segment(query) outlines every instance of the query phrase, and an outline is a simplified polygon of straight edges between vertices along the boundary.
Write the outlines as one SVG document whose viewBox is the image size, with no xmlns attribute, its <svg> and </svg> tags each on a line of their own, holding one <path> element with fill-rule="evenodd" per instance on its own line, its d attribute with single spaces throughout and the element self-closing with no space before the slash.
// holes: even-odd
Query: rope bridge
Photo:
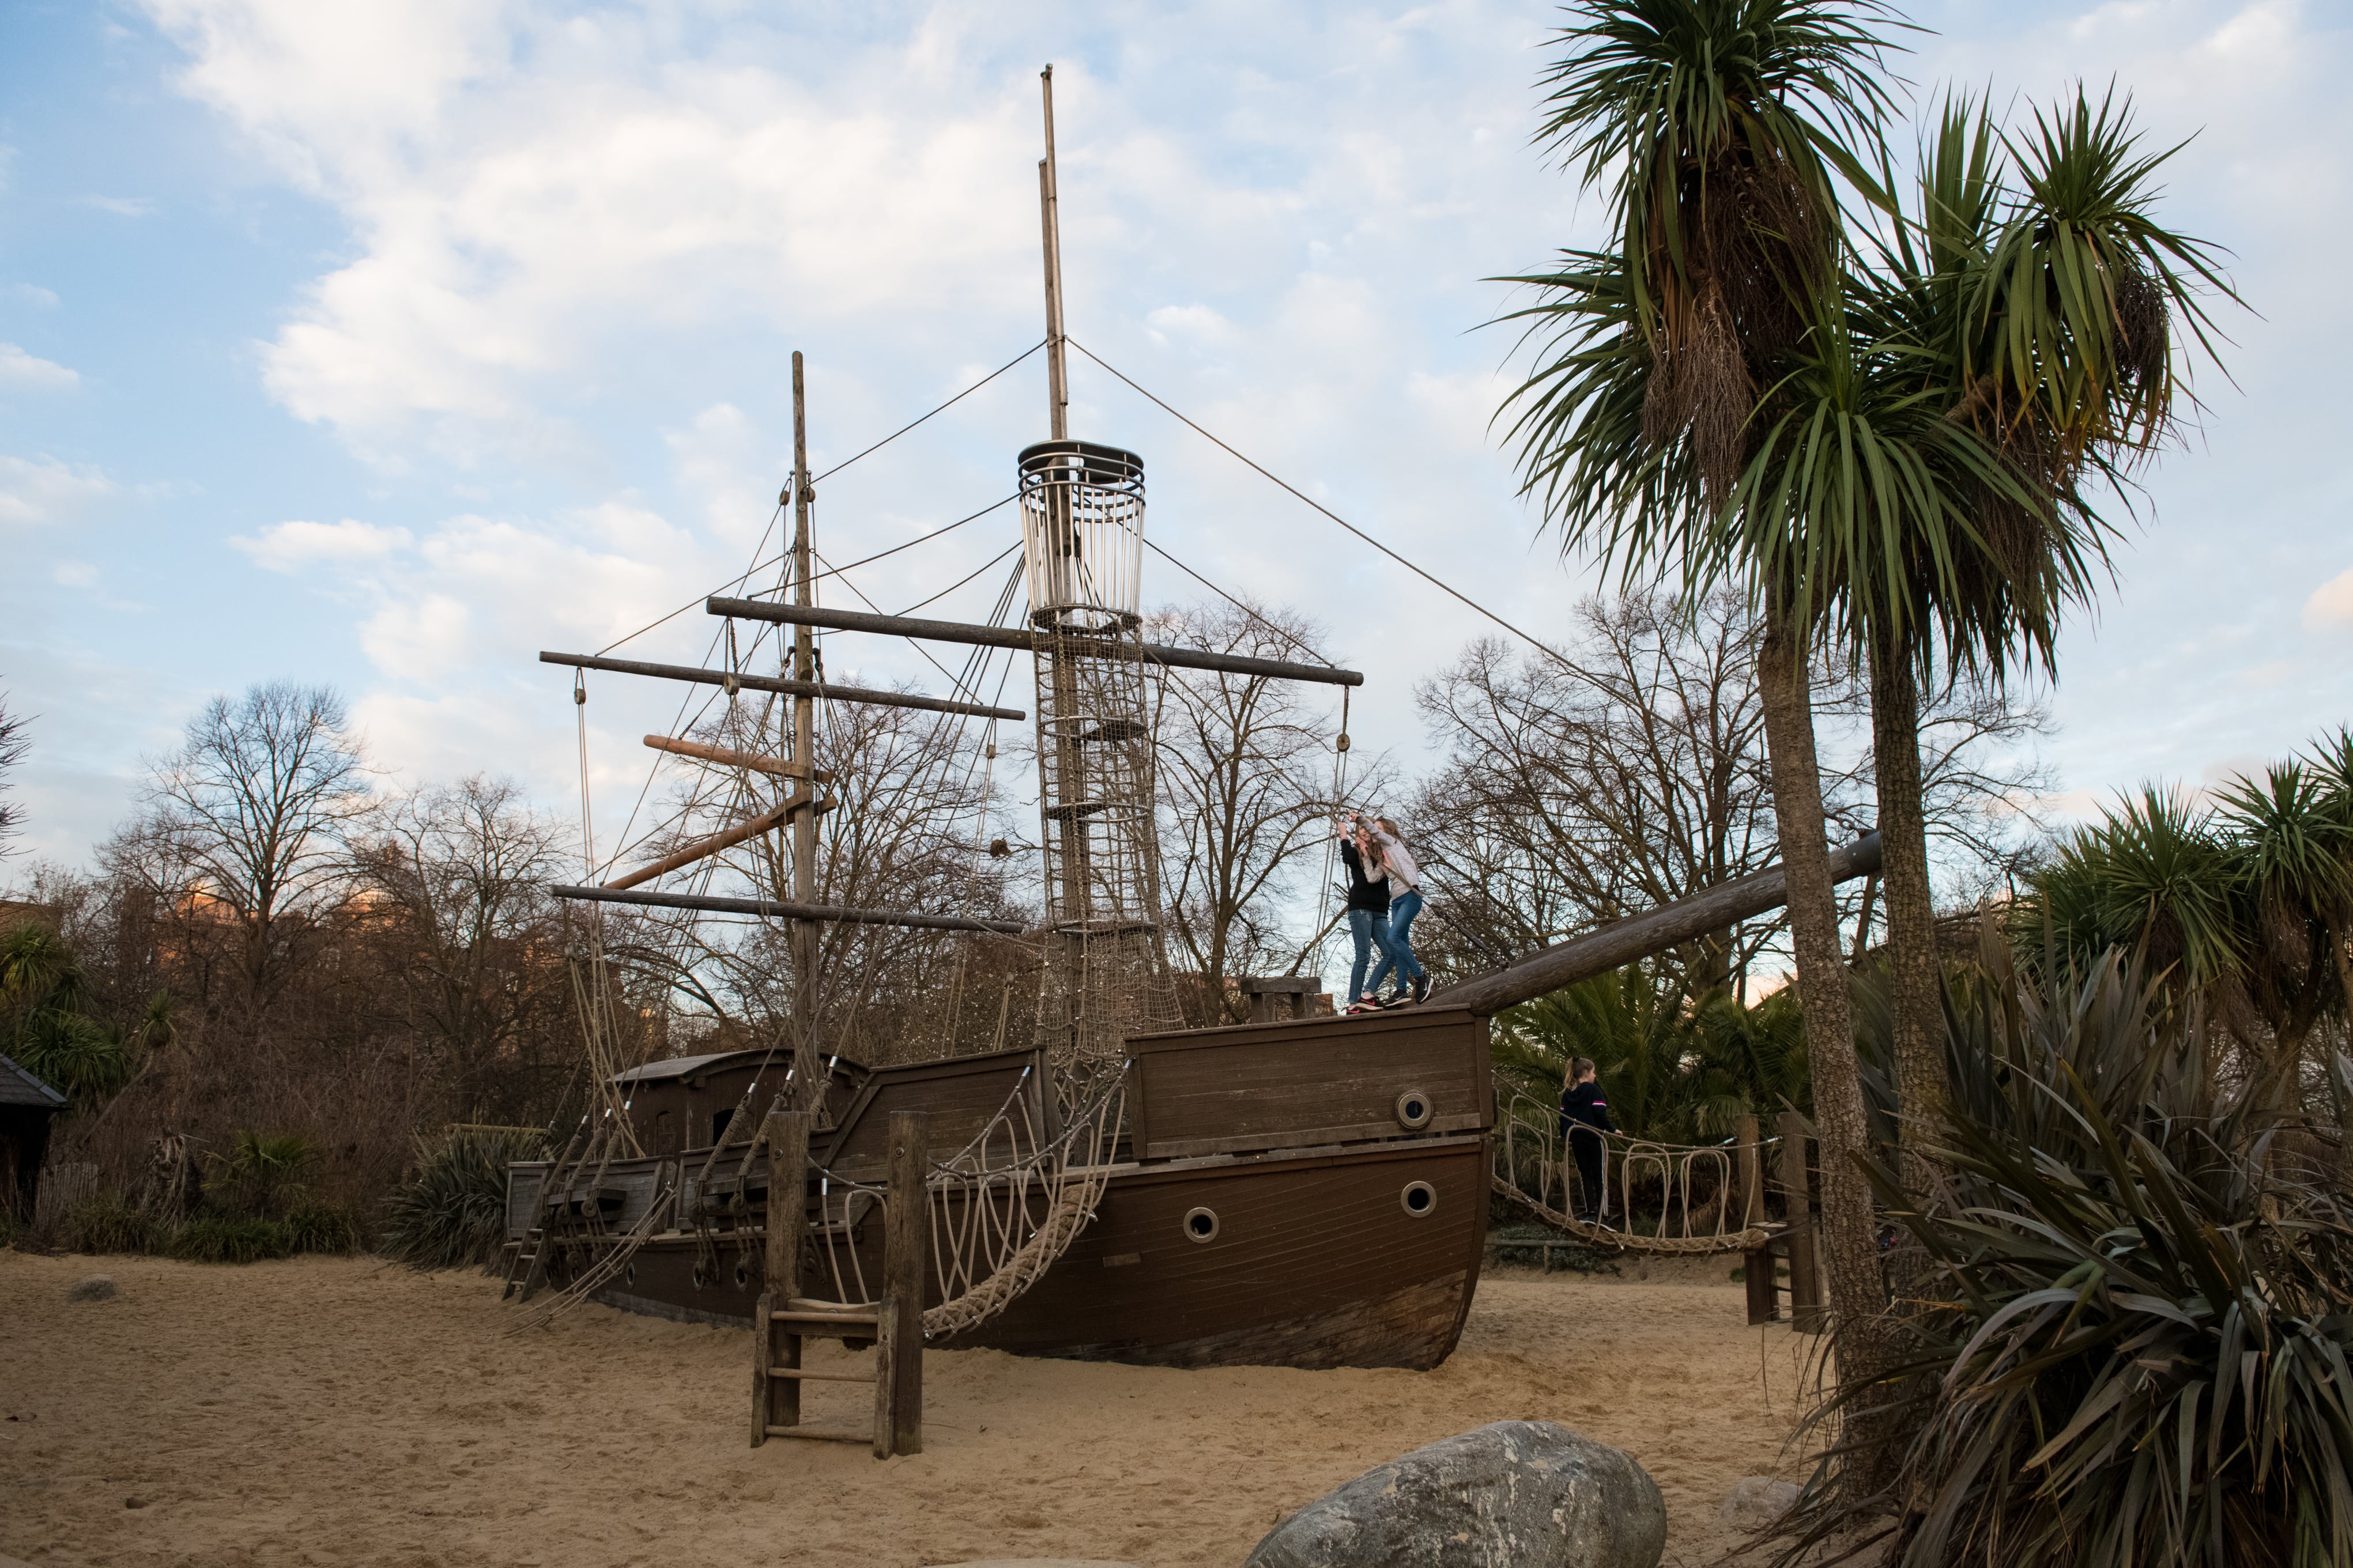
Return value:
<svg viewBox="0 0 2353 1568">
<path fill-rule="evenodd" d="M 1528 1095 L 1514 1094 L 1498 1119 L 1490 1183 L 1494 1192 L 1524 1207 L 1545 1223 L 1591 1246 L 1666 1257 L 1752 1252 L 1766 1247 L 1775 1232 L 1749 1217 L 1761 1209 L 1761 1200 L 1739 1205 L 1747 1211 L 1736 1229 L 1733 1214 L 1737 1188 L 1755 1180 L 1752 1159 L 1737 1182 L 1732 1152 L 1723 1145 L 1680 1145 L 1578 1128 L 1571 1131 L 1603 1142 L 1599 1191 L 1583 1194 L 1588 1208 L 1613 1225 L 1574 1218 L 1571 1184 L 1585 1184 L 1555 1107 Z M 1647 1211 L 1655 1192 L 1655 1212 L 1638 1217 L 1631 1197 L 1639 1192 Z M 1647 1219 L 1650 1234 L 1636 1230 Z"/>
</svg>

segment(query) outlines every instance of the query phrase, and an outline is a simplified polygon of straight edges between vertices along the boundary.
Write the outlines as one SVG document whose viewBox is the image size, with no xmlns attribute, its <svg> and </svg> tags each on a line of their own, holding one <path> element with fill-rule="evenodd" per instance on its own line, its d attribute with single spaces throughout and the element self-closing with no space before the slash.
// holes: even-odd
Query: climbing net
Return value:
<svg viewBox="0 0 2353 1568">
<path fill-rule="evenodd" d="M 1556 1109 L 1534 1096 L 1515 1093 L 1499 1116 L 1491 1178 L 1493 1189 L 1552 1226 L 1595 1245 L 1624 1251 L 1666 1255 L 1693 1255 L 1756 1250 L 1770 1240 L 1767 1229 L 1734 1214 L 1738 1186 L 1732 1151 L 1725 1145 L 1678 1145 L 1576 1127 L 1564 1135 Z M 1571 1136 L 1596 1141 L 1599 1151 L 1598 1190 L 1588 1191 Z M 1596 1221 L 1575 1218 L 1579 1195 Z"/>
<path fill-rule="evenodd" d="M 923 1194 L 929 1233 L 928 1258 L 943 1300 L 923 1313 L 923 1333 L 932 1340 L 972 1330 L 998 1314 L 1042 1278 L 1093 1218 L 1124 1123 L 1124 1072 L 1071 1113 L 1059 1132 L 1042 1125 L 1029 1068 L 998 1110 L 970 1142 L 945 1160 L 929 1162 Z M 875 1299 L 858 1245 L 864 1227 L 879 1220 L 900 1196 L 881 1184 L 847 1179 L 820 1166 L 820 1211 L 811 1237 L 838 1305 L 871 1306 Z"/>
</svg>

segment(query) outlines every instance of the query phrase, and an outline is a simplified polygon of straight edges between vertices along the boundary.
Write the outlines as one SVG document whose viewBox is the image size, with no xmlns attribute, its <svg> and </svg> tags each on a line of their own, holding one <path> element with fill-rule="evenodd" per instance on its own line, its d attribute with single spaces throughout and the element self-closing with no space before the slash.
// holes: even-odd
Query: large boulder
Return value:
<svg viewBox="0 0 2353 1568">
<path fill-rule="evenodd" d="M 1292 1514 L 1260 1542 L 1245 1568 L 1654 1568 L 1665 1544 L 1666 1508 L 1654 1482 L 1630 1456 L 1552 1422 L 1498 1422 L 1425 1447 L 1363 1475 Z"/>
</svg>

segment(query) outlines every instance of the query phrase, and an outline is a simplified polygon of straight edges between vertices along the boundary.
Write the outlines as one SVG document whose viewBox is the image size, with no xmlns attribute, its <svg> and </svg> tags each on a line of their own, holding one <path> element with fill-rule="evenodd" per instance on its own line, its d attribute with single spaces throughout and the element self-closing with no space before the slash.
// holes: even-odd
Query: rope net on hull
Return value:
<svg viewBox="0 0 2353 1568">
<path fill-rule="evenodd" d="M 1772 1233 L 1760 1225 L 1736 1224 L 1733 1152 L 1723 1145 L 1675 1145 L 1573 1126 L 1564 1130 L 1554 1107 L 1525 1095 L 1515 1095 L 1502 1111 L 1493 1142 L 1493 1189 L 1552 1226 L 1597 1247 L 1658 1255 L 1700 1255 L 1756 1250 L 1767 1245 Z M 1589 1189 L 1571 1138 L 1592 1140 L 1587 1162 L 1598 1170 L 1598 1179 Z M 1599 1219 L 1579 1219 L 1572 1211 L 1580 1207 Z"/>
<path fill-rule="evenodd" d="M 928 1340 L 972 1331 L 999 1314 L 1046 1275 L 1093 1218 L 1124 1123 L 1124 1063 L 1103 1089 L 1069 1118 L 1058 1134 L 1041 1125 L 1028 1072 L 982 1131 L 949 1160 L 931 1162 L 923 1195 L 929 1235 L 928 1265 L 944 1300 L 923 1314 Z M 820 1217 L 811 1231 L 815 1255 L 834 1292 L 830 1306 L 871 1306 L 875 1299 L 856 1245 L 866 1226 L 881 1225 L 896 1195 L 881 1184 L 844 1179 L 820 1167 Z"/>
</svg>

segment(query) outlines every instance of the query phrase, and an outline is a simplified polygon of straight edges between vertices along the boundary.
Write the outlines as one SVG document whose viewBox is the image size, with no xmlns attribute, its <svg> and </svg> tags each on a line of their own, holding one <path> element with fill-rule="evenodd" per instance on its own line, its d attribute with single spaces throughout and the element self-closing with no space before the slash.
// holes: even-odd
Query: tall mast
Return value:
<svg viewBox="0 0 2353 1568">
<path fill-rule="evenodd" d="M 1050 438 L 1058 440 L 1067 439 L 1068 389 L 1066 377 L 1051 64 L 1041 70 L 1045 155 L 1039 162 L 1042 236 L 1043 239 Z"/>
<path fill-rule="evenodd" d="M 792 929 L 794 975 L 795 1109 L 814 1109 L 821 1099 L 826 1077 L 816 1066 L 815 1020 L 817 925 L 809 920 L 796 920 Z M 796 605 L 812 605 L 811 487 L 807 464 L 805 378 L 803 354 L 796 349 L 792 355 L 795 529 L 792 561 Z M 812 803 L 793 816 L 793 898 L 803 905 L 816 904 L 817 812 Z M 814 698 L 803 691 L 793 699 L 792 759 L 798 777 L 794 791 L 813 800 L 817 784 L 814 752 Z M 804 624 L 796 628 L 792 658 L 792 679 L 807 683 L 815 679 L 813 628 Z"/>
</svg>

